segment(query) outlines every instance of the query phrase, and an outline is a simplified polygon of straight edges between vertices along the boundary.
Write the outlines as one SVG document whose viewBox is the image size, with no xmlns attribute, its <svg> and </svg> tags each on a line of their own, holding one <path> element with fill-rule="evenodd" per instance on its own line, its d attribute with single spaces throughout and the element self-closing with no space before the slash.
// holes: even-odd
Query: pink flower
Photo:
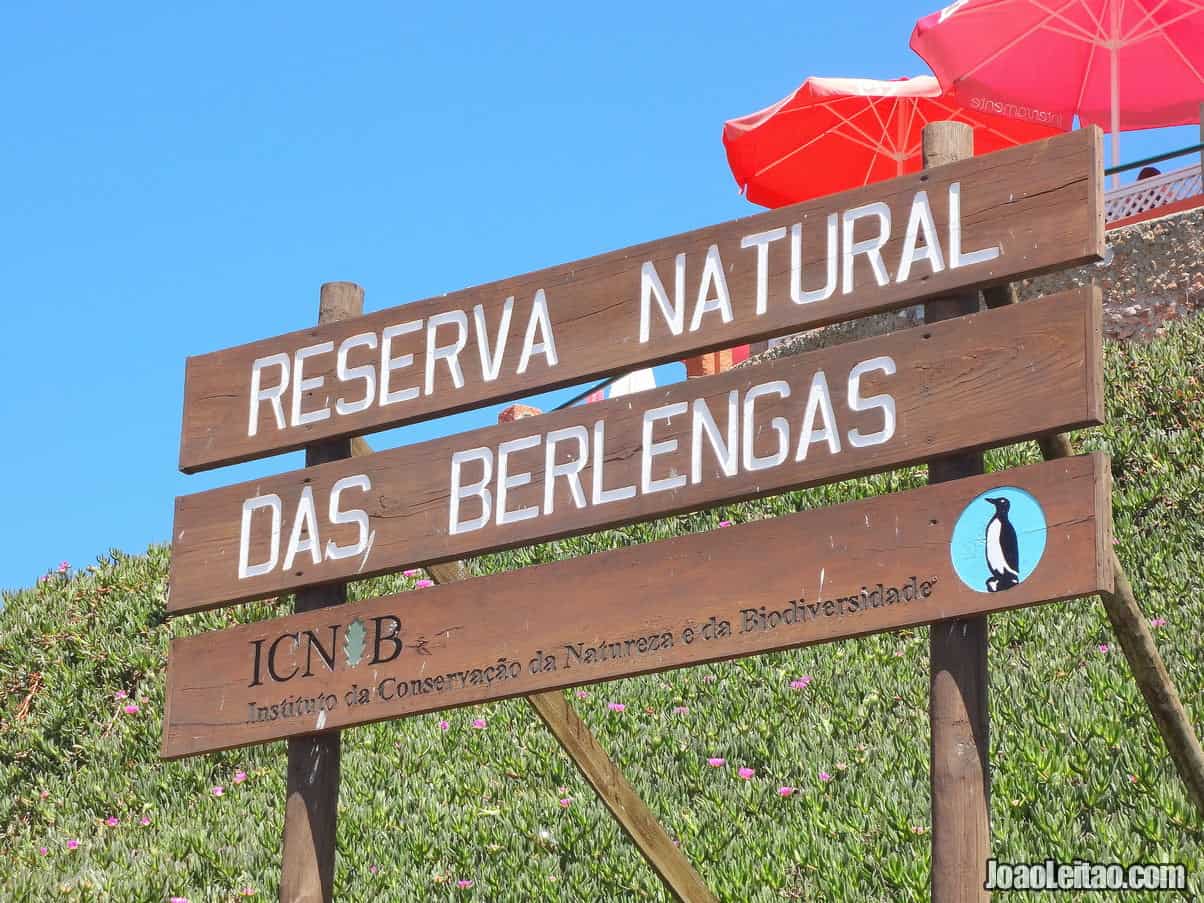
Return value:
<svg viewBox="0 0 1204 903">
<path fill-rule="evenodd" d="M 224 788 L 219 785 L 211 788 L 211 792 L 214 797 L 219 797 L 224 795 Z"/>
<path fill-rule="evenodd" d="M 589 694 L 586 690 L 577 690 L 576 693 L 577 698 L 583 700 L 588 698 Z"/>
<path fill-rule="evenodd" d="M 687 706 L 682 706 L 674 706 L 672 710 L 672 714 L 677 715 L 683 715 L 688 714 L 689 710 Z"/>
<path fill-rule="evenodd" d="M 1132 774 L 1128 774 L 1128 779 L 1130 783 L 1138 783 L 1138 777 Z"/>
<path fill-rule="evenodd" d="M 257 894 L 257 890 L 249 887 L 243 887 L 239 892 L 240 896 L 248 897 L 253 896 Z"/>
<path fill-rule="evenodd" d="M 1150 619 L 1150 627 L 1156 628 L 1160 628 L 1166 626 L 1168 622 L 1166 618 L 1161 617 L 1157 617 Z"/>
<path fill-rule="evenodd" d="M 173 896 L 169 898 L 169 903 L 191 903 L 187 898 L 180 896 Z"/>
<path fill-rule="evenodd" d="M 440 720 L 437 724 L 438 729 L 443 732 L 449 731 L 450 726 L 449 722 L 445 720 Z"/>
<path fill-rule="evenodd" d="M 457 887 L 460 889 L 468 889 L 474 886 L 474 881 L 470 879 L 461 879 L 457 881 Z"/>
<path fill-rule="evenodd" d="M 148 826 L 151 824 L 151 820 L 149 816 L 144 815 L 139 819 L 139 824 L 143 826 Z"/>
<path fill-rule="evenodd" d="M 70 567 L 69 563 L 66 561 L 62 561 L 58 567 L 58 573 L 63 574 L 67 573 Z"/>
<path fill-rule="evenodd" d="M 702 676 L 702 681 L 706 683 L 712 683 L 717 680 L 716 676 L 712 674 L 707 674 Z"/>
<path fill-rule="evenodd" d="M 486 719 L 482 718 L 477 718 L 472 721 L 471 727 L 478 730 L 482 730 L 486 729 L 487 725 Z"/>
<path fill-rule="evenodd" d="M 125 714 L 130 715 L 138 714 L 141 708 L 136 704 L 131 704 L 124 705 L 123 710 Z"/>
<path fill-rule="evenodd" d="M 65 845 L 68 850 L 74 850 L 78 848 L 80 844 L 78 840 L 74 839 L 67 840 Z"/>
<path fill-rule="evenodd" d="M 792 796 L 796 791 L 796 787 L 786 786 L 782 786 L 778 788 L 777 792 L 780 797 L 786 798 Z"/>
<path fill-rule="evenodd" d="M 407 569 L 402 571 L 403 576 L 410 578 L 417 577 L 421 573 L 421 569 Z"/>
<path fill-rule="evenodd" d="M 416 582 L 416 588 L 425 588 L 434 586 L 434 582 L 429 579 L 421 579 Z"/>
<path fill-rule="evenodd" d="M 379 867 L 376 864 L 370 865 L 368 870 L 370 874 L 375 875 L 379 872 Z"/>
<path fill-rule="evenodd" d="M 729 527 L 732 526 L 732 521 L 728 520 L 720 521 L 718 526 L 721 528 Z"/>
<path fill-rule="evenodd" d="M 608 702 L 607 707 L 610 711 L 617 712 L 623 712 L 626 708 L 625 704 L 621 703 L 613 702 Z"/>
<path fill-rule="evenodd" d="M 723 767 L 726 763 L 725 759 L 721 757 L 711 757 L 706 760 L 708 765 L 715 768 Z"/>
<path fill-rule="evenodd" d="M 237 770 L 234 774 L 232 780 L 233 784 L 241 784 L 247 780 L 247 775 L 245 771 L 241 770 Z"/>
<path fill-rule="evenodd" d="M 48 798 L 50 795 L 49 791 L 42 789 L 39 794 L 40 798 L 44 800 Z"/>
<path fill-rule="evenodd" d="M 114 816 L 109 816 L 105 821 L 105 823 L 108 827 L 113 828 L 117 827 L 119 824 L 119 819 Z"/>
<path fill-rule="evenodd" d="M 1099 644 L 1098 649 L 1101 654 L 1106 654 L 1110 652 L 1110 645 L 1105 643 L 1103 644 Z"/>
<path fill-rule="evenodd" d="M 119 690 L 114 693 L 114 699 L 118 701 L 123 700 L 128 698 L 128 693 L 124 690 Z"/>
<path fill-rule="evenodd" d="M 44 846 L 40 846 L 39 851 L 40 855 L 44 856 L 48 855 L 48 848 Z"/>
<path fill-rule="evenodd" d="M 567 809 L 571 805 L 573 801 L 571 797 L 566 797 L 559 800 L 559 805 L 563 808 Z"/>
<path fill-rule="evenodd" d="M 821 782 L 828 782 L 833 778 L 830 774 L 825 771 L 821 771 L 818 777 Z"/>
<path fill-rule="evenodd" d="M 744 780 L 751 780 L 755 774 L 755 769 L 745 767 L 741 767 L 737 773 L 740 778 Z"/>
<path fill-rule="evenodd" d="M 801 677 L 791 681 L 789 685 L 790 689 L 800 690 L 804 689 L 812 682 L 813 678 L 809 675 L 803 675 Z"/>
</svg>

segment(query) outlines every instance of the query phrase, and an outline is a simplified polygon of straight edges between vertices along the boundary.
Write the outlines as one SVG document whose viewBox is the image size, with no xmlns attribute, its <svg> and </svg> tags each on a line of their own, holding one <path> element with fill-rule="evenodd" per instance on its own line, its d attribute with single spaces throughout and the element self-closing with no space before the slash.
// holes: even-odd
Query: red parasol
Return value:
<svg viewBox="0 0 1204 903">
<path fill-rule="evenodd" d="M 943 94 L 936 79 L 928 75 L 887 81 L 846 78 L 808 78 L 795 92 L 765 110 L 724 123 L 723 138 L 732 174 L 749 200 L 767 207 L 777 207 L 898 176 L 921 169 L 921 131 L 928 122 L 954 120 L 973 126 L 976 153 L 981 154 L 1051 136 L 1067 128 L 967 110 Z"/>
<path fill-rule="evenodd" d="M 1075 114 L 1083 123 L 1100 125 L 1112 132 L 1114 164 L 1118 149 L 1118 131 L 1196 123 L 1204 96 L 1204 3 L 1194 0 L 959 0 L 917 22 L 910 44 L 930 65 L 943 86 L 967 106 L 1048 120 L 1063 120 L 1067 127 Z"/>
</svg>

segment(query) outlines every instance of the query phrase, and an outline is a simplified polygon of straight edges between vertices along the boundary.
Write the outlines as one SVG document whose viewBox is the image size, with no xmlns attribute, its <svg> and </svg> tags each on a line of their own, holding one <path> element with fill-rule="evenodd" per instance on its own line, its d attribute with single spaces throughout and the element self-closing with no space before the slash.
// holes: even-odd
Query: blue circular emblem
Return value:
<svg viewBox="0 0 1204 903">
<path fill-rule="evenodd" d="M 1041 559 L 1046 545 L 1047 522 L 1042 507 L 1032 494 L 1016 487 L 1004 486 L 983 493 L 969 502 L 956 521 L 950 543 L 950 554 L 955 571 L 966 585 L 979 592 L 994 592 L 1005 591 L 1024 581 L 1033 573 Z"/>
</svg>

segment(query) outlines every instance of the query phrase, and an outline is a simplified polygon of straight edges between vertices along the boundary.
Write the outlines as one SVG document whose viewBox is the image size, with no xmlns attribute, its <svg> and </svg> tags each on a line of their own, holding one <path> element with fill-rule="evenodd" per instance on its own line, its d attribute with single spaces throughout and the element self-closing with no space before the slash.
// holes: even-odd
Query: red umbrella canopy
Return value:
<svg viewBox="0 0 1204 903">
<path fill-rule="evenodd" d="M 1066 128 L 966 109 L 942 93 L 937 80 L 929 75 L 891 80 L 810 77 L 790 95 L 767 109 L 724 123 L 723 140 L 732 174 L 749 200 L 767 207 L 778 207 L 920 170 L 922 127 L 929 122 L 955 120 L 973 126 L 976 155 L 1052 136 Z"/>
<path fill-rule="evenodd" d="M 909 44 L 930 66 L 943 87 L 968 107 L 1036 117 L 1070 118 L 1077 113 L 1083 123 L 1099 125 L 1111 132 L 1196 123 L 1204 96 L 1204 3 L 1196 0 L 959 0 L 918 21 Z"/>
</svg>

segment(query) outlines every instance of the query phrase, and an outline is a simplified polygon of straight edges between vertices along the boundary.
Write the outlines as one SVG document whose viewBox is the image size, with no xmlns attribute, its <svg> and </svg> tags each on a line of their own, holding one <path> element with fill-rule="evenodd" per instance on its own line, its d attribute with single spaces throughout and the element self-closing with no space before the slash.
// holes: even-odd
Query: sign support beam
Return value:
<svg viewBox="0 0 1204 903">
<path fill-rule="evenodd" d="M 932 821 L 932 860 L 931 883 L 933 903 L 966 903 L 989 900 L 989 893 L 983 890 L 985 863 L 990 854 L 989 789 L 989 728 L 987 698 L 987 616 L 937 622 L 930 627 L 930 770 Z M 925 169 L 973 156 L 973 133 L 968 125 L 943 121 L 926 126 L 923 131 L 923 160 Z M 933 459 L 929 464 L 929 483 L 938 483 L 984 473 L 982 452 Z M 929 323 L 977 312 L 979 305 L 978 291 L 925 302 L 925 322 Z"/>
<path fill-rule="evenodd" d="M 561 691 L 549 691 L 528 695 L 526 700 L 572 760 L 626 834 L 635 845 L 675 899 L 684 903 L 718 903 L 680 848 L 675 845 L 663 826 L 627 780 L 618 766 L 611 760 Z M 469 579 L 470 574 L 463 561 L 428 566 L 427 571 L 438 585 Z M 357 455 L 372 453 L 368 443 L 362 439 L 357 441 L 354 451 Z"/>
<path fill-rule="evenodd" d="M 332 902 L 336 844 L 337 807 L 340 781 L 341 731 L 331 731 L 315 736 L 288 740 L 287 789 L 283 843 L 282 869 L 279 899 L 282 903 L 328 903 Z M 334 282 L 321 285 L 318 323 L 325 324 L 363 315 L 364 291 L 359 285 L 347 282 Z M 297 590 L 294 607 L 297 613 L 346 603 L 346 584 L 341 582 Z M 324 441 L 306 448 L 306 467 L 352 456 L 352 439 L 343 438 Z"/>
<path fill-rule="evenodd" d="M 1115 591 L 1100 596 L 1114 632 L 1176 769 L 1199 813 L 1204 818 L 1204 751 L 1155 643 L 1148 620 L 1138 604 L 1130 581 L 1114 548 L 1111 552 Z M 1039 446 L 1045 461 L 1071 457 L 1075 454 L 1067 434 L 1055 434 L 1039 439 Z M 984 290 L 984 299 L 988 308 L 1004 307 L 1019 302 L 1014 284 L 1005 284 Z"/>
</svg>

